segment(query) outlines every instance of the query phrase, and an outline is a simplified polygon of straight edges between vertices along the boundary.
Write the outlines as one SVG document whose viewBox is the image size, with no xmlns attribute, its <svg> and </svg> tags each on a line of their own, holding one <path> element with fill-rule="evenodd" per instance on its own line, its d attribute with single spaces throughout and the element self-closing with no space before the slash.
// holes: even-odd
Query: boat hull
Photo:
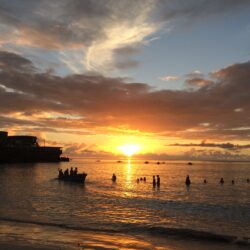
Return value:
<svg viewBox="0 0 250 250">
<path fill-rule="evenodd" d="M 74 175 L 64 176 L 58 177 L 58 180 L 62 181 L 71 182 L 80 183 L 84 183 L 87 176 L 88 175 L 84 173 L 82 174 L 78 174 Z"/>
</svg>

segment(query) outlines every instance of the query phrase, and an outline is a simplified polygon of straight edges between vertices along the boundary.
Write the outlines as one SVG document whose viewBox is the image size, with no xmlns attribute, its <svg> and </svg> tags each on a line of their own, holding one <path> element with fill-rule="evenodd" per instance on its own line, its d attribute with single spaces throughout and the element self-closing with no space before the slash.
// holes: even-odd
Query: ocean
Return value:
<svg viewBox="0 0 250 250">
<path fill-rule="evenodd" d="M 250 163 L 234 162 L 194 162 L 190 165 L 183 161 L 168 161 L 158 165 L 154 160 L 145 165 L 143 160 L 125 160 L 119 163 L 114 160 L 104 160 L 100 161 L 92 160 L 75 159 L 71 162 L 28 164 L 6 164 L 0 166 L 0 242 L 7 242 L 59 249 L 190 249 L 250 249 L 250 183 L 246 182 L 250 175 Z M 66 169 L 72 167 L 78 167 L 78 172 L 86 172 L 88 176 L 84 185 L 57 181 L 58 168 Z M 160 187 L 152 188 L 152 175 L 160 175 L 161 181 Z M 185 184 L 186 175 L 190 176 L 191 184 L 188 189 Z M 117 180 L 114 184 L 111 179 L 113 173 L 117 175 Z M 146 181 L 136 182 L 137 178 L 146 177 Z M 225 181 L 224 185 L 218 184 L 221 176 Z M 205 178 L 207 183 L 202 183 Z M 232 180 L 236 181 L 233 186 Z"/>
</svg>

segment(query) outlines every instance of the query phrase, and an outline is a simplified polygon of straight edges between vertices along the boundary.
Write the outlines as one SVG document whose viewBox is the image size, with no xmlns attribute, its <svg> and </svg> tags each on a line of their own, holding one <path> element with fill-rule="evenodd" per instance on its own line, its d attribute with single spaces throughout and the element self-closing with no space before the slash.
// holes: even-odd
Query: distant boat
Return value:
<svg viewBox="0 0 250 250">
<path fill-rule="evenodd" d="M 193 163 L 191 162 L 186 163 L 189 165 L 193 165 Z"/>
<path fill-rule="evenodd" d="M 69 162 L 70 160 L 70 158 L 68 157 L 60 157 L 60 161 L 65 162 Z"/>
<path fill-rule="evenodd" d="M 149 164 L 149 162 L 147 161 L 145 161 L 144 164 Z"/>
<path fill-rule="evenodd" d="M 122 161 L 120 160 L 118 160 L 117 163 L 122 163 Z"/>
<path fill-rule="evenodd" d="M 80 183 L 84 183 L 87 176 L 87 174 L 85 173 L 81 173 L 83 174 L 79 174 L 64 176 L 66 175 L 59 177 L 58 176 L 58 180 L 62 181 L 73 182 Z"/>
</svg>

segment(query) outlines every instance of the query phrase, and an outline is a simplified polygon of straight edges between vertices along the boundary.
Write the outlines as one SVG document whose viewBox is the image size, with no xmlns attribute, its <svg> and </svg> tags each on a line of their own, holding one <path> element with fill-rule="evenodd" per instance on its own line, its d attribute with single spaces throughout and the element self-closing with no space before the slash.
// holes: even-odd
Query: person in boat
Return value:
<svg viewBox="0 0 250 250">
<path fill-rule="evenodd" d="M 220 184 L 224 184 L 224 178 L 221 178 L 220 180 Z"/>
<path fill-rule="evenodd" d="M 74 175 L 74 171 L 72 166 L 70 169 L 70 176 L 73 176 Z"/>
<path fill-rule="evenodd" d="M 65 170 L 63 175 L 65 176 L 69 176 L 69 172 L 68 168 Z"/>
<path fill-rule="evenodd" d="M 112 177 L 112 181 L 115 182 L 116 182 L 116 178 L 117 178 L 115 174 L 113 173 Z"/>
<path fill-rule="evenodd" d="M 157 175 L 157 187 L 161 186 L 160 185 L 160 177 L 161 176 Z"/>
<path fill-rule="evenodd" d="M 191 183 L 191 181 L 189 175 L 187 175 L 185 183 L 188 187 Z"/>
<path fill-rule="evenodd" d="M 157 186 L 156 185 L 156 180 L 154 175 L 153 177 L 153 187 Z"/>
<path fill-rule="evenodd" d="M 62 178 L 64 174 L 63 173 L 62 169 L 59 169 L 58 172 L 59 172 L 58 177 L 61 178 Z"/>
<path fill-rule="evenodd" d="M 78 171 L 78 168 L 76 166 L 73 173 L 75 175 L 77 175 Z"/>
</svg>

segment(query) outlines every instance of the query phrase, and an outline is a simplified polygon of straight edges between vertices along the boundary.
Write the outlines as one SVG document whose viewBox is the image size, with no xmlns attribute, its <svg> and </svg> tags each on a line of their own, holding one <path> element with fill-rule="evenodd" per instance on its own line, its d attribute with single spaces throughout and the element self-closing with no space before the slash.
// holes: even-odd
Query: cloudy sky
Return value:
<svg viewBox="0 0 250 250">
<path fill-rule="evenodd" d="M 250 0 L 244 0 L 96 0 L 11 0 L 0 0 L 0 130 L 8 130 L 10 134 L 32 134 L 52 145 L 62 145 L 68 155 L 104 157 L 119 153 L 118 147 L 124 144 L 134 144 L 140 146 L 140 152 L 144 157 L 173 158 L 183 159 L 192 158 L 198 159 L 241 160 L 250 159 Z"/>
</svg>

